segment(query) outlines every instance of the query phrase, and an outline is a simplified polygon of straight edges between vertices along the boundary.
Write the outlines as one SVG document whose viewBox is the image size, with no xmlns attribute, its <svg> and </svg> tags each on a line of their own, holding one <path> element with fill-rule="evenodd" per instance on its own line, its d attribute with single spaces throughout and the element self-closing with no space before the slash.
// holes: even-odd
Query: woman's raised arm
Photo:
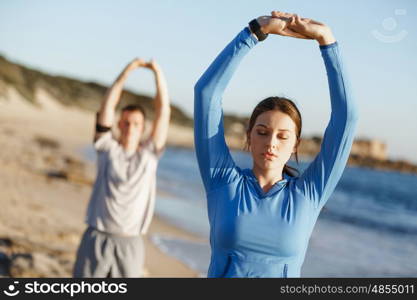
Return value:
<svg viewBox="0 0 417 300">
<path fill-rule="evenodd" d="M 258 42 L 254 35 L 253 36 L 247 27 L 235 37 L 217 57 L 197 82 L 194 89 L 194 140 L 198 163 L 205 188 L 207 193 L 214 188 L 225 184 L 234 178 L 235 171 L 235 165 L 225 141 L 223 123 L 222 100 L 222 96 L 229 82 L 241 61 L 251 48 L 255 46 Z"/>
<path fill-rule="evenodd" d="M 347 76 L 340 56 L 339 47 L 329 27 L 322 23 L 309 19 L 302 19 L 298 16 L 290 17 L 289 27 L 293 30 L 298 32 L 315 40 L 319 43 L 321 52 L 327 72 L 331 104 L 331 113 L 330 120 L 326 129 L 319 154 L 316 157 L 310 165 L 304 172 L 297 181 L 297 187 L 305 196 L 311 200 L 316 208 L 321 209 L 324 205 L 335 188 L 343 172 L 347 162 L 354 137 L 358 116 L 357 108 L 353 99 Z"/>
</svg>

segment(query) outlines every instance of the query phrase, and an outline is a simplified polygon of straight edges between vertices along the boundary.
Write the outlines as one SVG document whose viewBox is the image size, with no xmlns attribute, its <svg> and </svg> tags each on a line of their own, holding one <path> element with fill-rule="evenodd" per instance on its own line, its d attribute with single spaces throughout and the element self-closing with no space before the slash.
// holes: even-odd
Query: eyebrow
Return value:
<svg viewBox="0 0 417 300">
<path fill-rule="evenodd" d="M 269 127 L 263 124 L 257 124 L 254 126 L 260 126 L 265 128 L 268 129 Z M 278 131 L 286 131 L 291 132 L 291 130 L 287 129 L 278 129 Z"/>
</svg>

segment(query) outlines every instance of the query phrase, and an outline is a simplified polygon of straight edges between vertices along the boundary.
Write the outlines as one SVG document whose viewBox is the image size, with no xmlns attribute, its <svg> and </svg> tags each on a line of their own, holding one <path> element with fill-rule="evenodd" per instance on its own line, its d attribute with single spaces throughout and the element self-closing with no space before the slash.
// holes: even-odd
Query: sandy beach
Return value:
<svg viewBox="0 0 417 300">
<path fill-rule="evenodd" d="M 81 149 L 91 142 L 94 124 L 94 113 L 63 106 L 41 90 L 37 94 L 37 106 L 24 100 L 14 89 L 9 89 L 6 97 L 0 99 L 0 196 L 0 277 L 71 277 L 76 251 L 82 234 L 86 227 L 84 218 L 95 174 L 95 165 L 84 158 Z M 150 240 L 150 236 L 154 234 L 198 241 L 198 238 L 165 222 L 158 217 L 154 217 L 149 233 L 145 238 L 146 250 L 145 277 L 198 277 L 197 272 L 189 268 L 182 263 L 160 251 Z M 191 140 L 192 132 L 183 132 L 181 128 L 173 127 L 169 135 L 171 145 L 180 145 L 182 140 Z"/>
</svg>

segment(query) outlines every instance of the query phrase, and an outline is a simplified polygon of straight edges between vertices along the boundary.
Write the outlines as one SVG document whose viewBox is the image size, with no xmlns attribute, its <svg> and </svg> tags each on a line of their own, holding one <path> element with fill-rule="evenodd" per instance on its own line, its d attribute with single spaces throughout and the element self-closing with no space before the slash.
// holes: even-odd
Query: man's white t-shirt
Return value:
<svg viewBox="0 0 417 300">
<path fill-rule="evenodd" d="M 111 132 L 107 132 L 100 137 L 94 144 L 97 154 L 97 161 L 98 165 L 97 176 L 93 189 L 87 212 L 87 224 L 101 231 L 113 234 L 128 236 L 136 236 L 146 233 L 152 219 L 155 204 L 156 184 L 156 173 L 159 156 L 156 152 L 154 144 L 150 139 L 141 145 L 138 151 L 129 156 L 125 152 L 121 146 L 112 136 Z"/>
</svg>

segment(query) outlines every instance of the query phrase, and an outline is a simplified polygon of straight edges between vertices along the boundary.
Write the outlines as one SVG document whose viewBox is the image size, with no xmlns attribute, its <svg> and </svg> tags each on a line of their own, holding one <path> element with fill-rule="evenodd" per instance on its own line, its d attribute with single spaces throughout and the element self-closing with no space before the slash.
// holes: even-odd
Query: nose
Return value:
<svg viewBox="0 0 417 300">
<path fill-rule="evenodd" d="M 135 131 L 137 129 L 133 126 L 129 126 L 127 130 L 130 134 L 131 133 Z"/>
<path fill-rule="evenodd" d="M 130 132 L 132 129 L 132 124 L 128 123 L 126 123 L 124 127 L 124 129 L 126 132 Z"/>
<path fill-rule="evenodd" d="M 275 149 L 277 148 L 279 144 L 279 140 L 276 136 L 272 135 L 271 135 L 268 140 L 267 143 L 267 148 L 270 149 Z"/>
</svg>

